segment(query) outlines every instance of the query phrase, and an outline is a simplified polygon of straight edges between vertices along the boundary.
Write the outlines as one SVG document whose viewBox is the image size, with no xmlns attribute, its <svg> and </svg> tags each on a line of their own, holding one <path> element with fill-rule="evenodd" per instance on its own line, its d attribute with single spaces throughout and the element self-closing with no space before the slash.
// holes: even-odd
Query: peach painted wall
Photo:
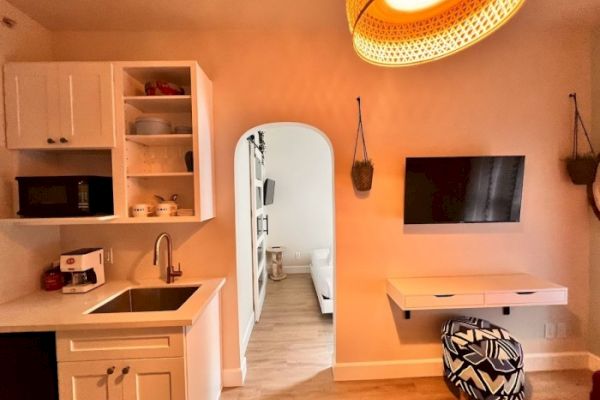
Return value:
<svg viewBox="0 0 600 400">
<path fill-rule="evenodd" d="M 41 271 L 51 262 L 59 257 L 59 229 L 55 227 L 35 228 L 14 227 L 7 225 L 0 225 L 0 292 L 0 303 L 22 296 L 39 288 Z M 52 38 L 50 32 L 21 12 L 4 0 L 0 0 L 0 16 L 6 16 L 18 22 L 12 30 L 0 24 L 0 66 L 9 61 L 32 60 L 52 60 Z M 0 216 L 9 216 L 12 212 L 12 187 L 20 156 L 6 149 L 5 136 L 3 96 L 0 96 L 0 154 Z M 3 93 L 3 77 L 0 71 L 0 92 Z"/>
<path fill-rule="evenodd" d="M 583 190 L 570 184 L 560 159 L 568 154 L 572 113 L 567 93 L 577 90 L 588 113 L 590 100 L 590 33 L 553 27 L 535 27 L 535 14 L 526 9 L 511 24 L 481 44 L 448 60 L 409 69 L 383 69 L 363 63 L 353 52 L 347 32 L 222 31 L 212 32 L 65 32 L 55 34 L 55 55 L 60 60 L 197 59 L 214 83 L 217 217 L 203 226 L 62 228 L 63 247 L 113 242 L 116 265 L 110 268 L 110 277 L 129 276 L 133 271 L 155 274 L 149 265 L 152 240 L 162 228 L 174 233 L 178 256 L 187 274 L 228 277 L 224 298 L 225 368 L 234 368 L 239 361 L 235 293 L 235 252 L 233 160 L 235 144 L 242 133 L 259 124 L 278 121 L 298 121 L 316 126 L 330 137 L 335 155 L 337 258 L 337 363 L 439 357 L 439 328 L 443 319 L 456 313 L 422 312 L 405 322 L 384 293 L 387 277 L 525 271 L 570 286 L 570 306 L 514 309 L 512 317 L 502 317 L 500 310 L 476 311 L 471 314 L 484 316 L 512 330 L 523 342 L 528 352 L 585 350 L 588 330 L 589 218 Z M 522 219 L 520 224 L 422 227 L 410 229 L 403 225 L 403 162 L 408 155 L 526 154 L 527 158 Z M 356 122 L 355 96 L 363 96 L 367 140 L 375 165 L 374 187 L 369 197 L 360 199 L 355 196 L 349 176 Z M 543 340 L 544 321 L 567 321 L 569 338 L 551 341 Z"/>
<path fill-rule="evenodd" d="M 600 220 L 590 211 L 591 227 L 590 256 L 590 332 L 600 332 L 600 314 L 598 310 L 600 306 Z M 591 125 L 592 139 L 596 152 L 600 151 L 600 29 L 596 29 L 592 37 L 592 100 L 593 112 L 590 119 L 588 114 L 586 122 L 588 129 Z M 597 334 L 589 334 L 590 350 L 595 354 L 600 356 L 600 336 Z"/>
</svg>

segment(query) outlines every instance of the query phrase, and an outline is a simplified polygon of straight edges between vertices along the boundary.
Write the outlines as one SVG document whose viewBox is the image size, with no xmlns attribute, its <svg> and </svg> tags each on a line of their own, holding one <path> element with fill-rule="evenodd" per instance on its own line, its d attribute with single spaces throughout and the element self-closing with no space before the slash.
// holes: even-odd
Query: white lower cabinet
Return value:
<svg viewBox="0 0 600 400">
<path fill-rule="evenodd" d="M 111 360 L 59 363 L 59 387 L 61 399 L 86 400 L 120 400 L 124 399 L 139 400 L 186 400 L 185 387 L 184 358 L 158 359 Z"/>
<path fill-rule="evenodd" d="M 60 400 L 218 400 L 222 387 L 221 366 L 220 295 L 212 299 L 192 326 L 180 327 L 119 329 L 56 332 L 56 341 Z"/>
</svg>

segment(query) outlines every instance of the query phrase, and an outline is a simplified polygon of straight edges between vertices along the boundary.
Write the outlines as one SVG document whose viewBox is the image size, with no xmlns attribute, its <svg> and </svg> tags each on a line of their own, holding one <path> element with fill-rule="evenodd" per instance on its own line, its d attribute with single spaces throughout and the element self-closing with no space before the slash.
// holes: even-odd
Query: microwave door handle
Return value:
<svg viewBox="0 0 600 400">
<path fill-rule="evenodd" d="M 269 217 L 267 214 L 264 218 L 266 222 L 266 234 L 269 235 Z"/>
</svg>

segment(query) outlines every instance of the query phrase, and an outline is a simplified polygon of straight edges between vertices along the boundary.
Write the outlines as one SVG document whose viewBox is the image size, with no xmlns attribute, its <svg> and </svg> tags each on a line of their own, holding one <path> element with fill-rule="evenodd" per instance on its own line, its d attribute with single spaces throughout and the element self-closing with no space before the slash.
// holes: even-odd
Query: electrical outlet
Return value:
<svg viewBox="0 0 600 400">
<path fill-rule="evenodd" d="M 552 339 L 556 338 L 557 330 L 556 324 L 554 323 L 550 323 L 550 322 L 545 324 L 545 338 L 548 339 Z"/>
<path fill-rule="evenodd" d="M 299 259 L 301 256 L 301 252 L 297 251 L 296 253 L 295 251 L 295 259 Z"/>
<path fill-rule="evenodd" d="M 107 249 L 105 249 L 105 264 L 113 264 L 113 248 L 111 247 Z"/>
<path fill-rule="evenodd" d="M 557 328 L 556 337 L 559 338 L 566 338 L 567 336 L 567 324 L 564 322 L 560 322 L 557 324 Z"/>
</svg>

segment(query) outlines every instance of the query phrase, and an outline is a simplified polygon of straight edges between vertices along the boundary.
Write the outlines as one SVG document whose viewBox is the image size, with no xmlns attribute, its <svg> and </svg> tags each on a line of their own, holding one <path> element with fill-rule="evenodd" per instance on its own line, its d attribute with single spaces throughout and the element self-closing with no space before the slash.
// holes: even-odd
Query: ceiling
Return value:
<svg viewBox="0 0 600 400">
<path fill-rule="evenodd" d="M 317 30 L 347 30 L 347 24 L 345 20 L 345 2 L 341 0 L 7 0 L 52 31 L 106 31 L 111 30 L 126 31 L 203 30 L 225 29 L 296 30 L 312 31 Z M 522 13 L 531 23 L 547 25 L 551 27 L 564 24 L 594 26 L 600 25 L 600 0 L 528 0 Z"/>
</svg>

